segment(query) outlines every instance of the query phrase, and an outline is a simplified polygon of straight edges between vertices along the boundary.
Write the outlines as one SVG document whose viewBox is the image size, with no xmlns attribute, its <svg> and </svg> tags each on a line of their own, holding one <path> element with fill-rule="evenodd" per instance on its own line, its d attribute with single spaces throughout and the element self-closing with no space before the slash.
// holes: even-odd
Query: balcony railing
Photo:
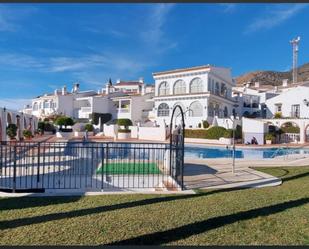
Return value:
<svg viewBox="0 0 309 249">
<path fill-rule="evenodd" d="M 92 108 L 90 107 L 82 107 L 79 109 L 83 112 L 91 112 L 92 110 Z"/>
<path fill-rule="evenodd" d="M 119 114 L 120 113 L 130 113 L 130 109 L 128 108 L 117 108 Z"/>
</svg>

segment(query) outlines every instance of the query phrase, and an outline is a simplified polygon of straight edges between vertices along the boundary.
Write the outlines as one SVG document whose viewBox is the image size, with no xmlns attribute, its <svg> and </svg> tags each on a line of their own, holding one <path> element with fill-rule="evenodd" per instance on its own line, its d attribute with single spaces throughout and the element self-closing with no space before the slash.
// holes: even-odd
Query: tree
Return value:
<svg viewBox="0 0 309 249">
<path fill-rule="evenodd" d="M 55 124 L 61 126 L 65 126 L 65 127 L 74 125 L 74 122 L 72 118 L 65 116 L 60 116 L 62 117 L 58 117 L 55 121 Z"/>
</svg>

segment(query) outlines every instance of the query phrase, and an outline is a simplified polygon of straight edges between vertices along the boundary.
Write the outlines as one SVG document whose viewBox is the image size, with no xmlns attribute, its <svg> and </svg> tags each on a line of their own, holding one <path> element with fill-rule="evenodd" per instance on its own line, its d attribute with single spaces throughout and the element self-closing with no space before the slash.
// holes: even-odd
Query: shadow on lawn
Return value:
<svg viewBox="0 0 309 249">
<path fill-rule="evenodd" d="M 45 197 L 41 198 L 31 197 L 6 198 L 1 198 L 0 201 L 0 211 L 9 210 L 10 210 L 39 207 L 47 206 L 51 205 L 64 204 L 78 201 L 81 197 L 82 196 L 73 196 L 67 197 L 63 196 L 65 197 Z"/>
<path fill-rule="evenodd" d="M 309 176 L 309 171 L 301 174 L 300 174 L 288 177 L 284 177 L 283 176 L 282 181 L 285 182 L 293 180 L 304 177 Z"/>
<path fill-rule="evenodd" d="M 191 236 L 203 233 L 208 231 L 214 229 L 230 224 L 234 223 L 239 221 L 252 219 L 257 217 L 266 216 L 284 211 L 290 208 L 298 207 L 303 205 L 309 203 L 309 198 L 303 198 L 294 200 L 273 205 L 241 212 L 236 213 L 228 215 L 220 216 L 197 222 L 189 224 L 183 226 L 160 232 L 158 232 L 120 241 L 109 244 L 110 245 L 158 245 L 167 243 L 187 238 Z"/>
<path fill-rule="evenodd" d="M 219 189 L 214 191 L 204 192 L 200 192 L 197 194 L 181 195 L 160 197 L 129 202 L 121 203 L 109 206 L 101 206 L 97 207 L 71 211 L 55 213 L 38 216 L 25 218 L 21 218 L 12 220 L 0 221 L 0 230 L 15 228 L 23 226 L 41 223 L 69 218 L 78 217 L 99 213 L 110 211 L 147 205 L 165 202 L 195 198 L 223 192 L 228 192 L 237 190 L 241 189 Z M 34 203 L 36 198 L 31 198 Z M 52 204 L 54 203 L 46 201 L 46 203 Z"/>
</svg>

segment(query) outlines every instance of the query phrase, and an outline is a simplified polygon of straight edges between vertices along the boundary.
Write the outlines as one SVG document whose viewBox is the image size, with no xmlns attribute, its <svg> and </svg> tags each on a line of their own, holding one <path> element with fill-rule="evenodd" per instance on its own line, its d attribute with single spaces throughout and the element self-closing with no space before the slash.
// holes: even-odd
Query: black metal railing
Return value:
<svg viewBox="0 0 309 249">
<path fill-rule="evenodd" d="M 3 191 L 15 192 L 32 191 L 44 191 L 48 189 L 74 189 L 86 191 L 116 190 L 133 189 L 143 189 L 168 187 L 174 189 L 183 189 L 183 160 L 179 160 L 183 155 L 183 148 L 179 148 L 179 146 L 162 143 L 123 143 L 113 142 L 107 143 L 93 142 L 1 142 L 0 147 L 0 189 Z"/>
</svg>

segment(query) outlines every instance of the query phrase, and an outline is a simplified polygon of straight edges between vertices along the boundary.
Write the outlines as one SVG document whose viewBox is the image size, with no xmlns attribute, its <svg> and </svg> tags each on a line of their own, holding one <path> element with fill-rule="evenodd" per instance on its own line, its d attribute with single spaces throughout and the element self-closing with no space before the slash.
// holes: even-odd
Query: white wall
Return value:
<svg viewBox="0 0 309 249">
<path fill-rule="evenodd" d="M 138 138 L 142 140 L 148 140 L 161 141 L 165 141 L 168 133 L 167 130 L 167 128 L 161 127 L 138 127 Z"/>
<path fill-rule="evenodd" d="M 259 145 L 260 144 L 264 144 L 264 135 L 267 131 L 267 124 L 261 120 L 255 119 L 251 119 L 242 117 L 242 127 L 243 137 L 244 143 L 248 143 L 247 142 L 251 143 L 251 140 L 254 136 L 257 140 Z"/>
</svg>

